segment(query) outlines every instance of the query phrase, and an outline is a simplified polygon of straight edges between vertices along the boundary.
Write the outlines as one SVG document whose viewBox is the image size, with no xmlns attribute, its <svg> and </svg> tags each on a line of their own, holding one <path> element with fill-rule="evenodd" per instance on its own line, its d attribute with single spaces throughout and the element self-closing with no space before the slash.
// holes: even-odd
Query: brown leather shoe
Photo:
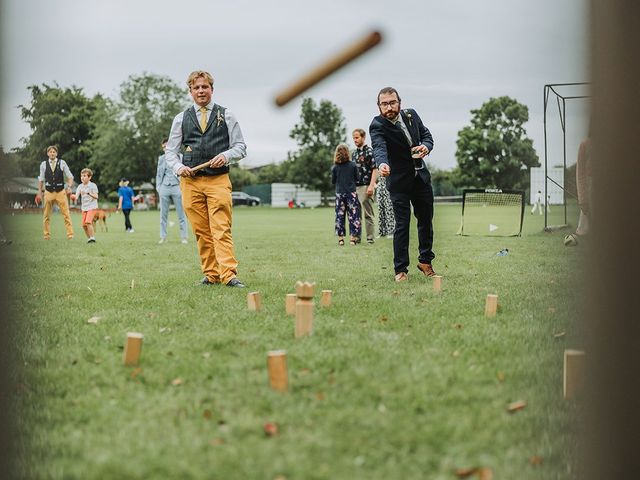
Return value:
<svg viewBox="0 0 640 480">
<path fill-rule="evenodd" d="M 431 264 L 425 263 L 419 263 L 418 262 L 417 267 L 424 275 L 431 277 L 436 275 L 435 271 L 433 269 Z"/>
<path fill-rule="evenodd" d="M 408 280 L 408 276 L 406 272 L 400 272 L 395 275 L 395 281 L 398 282 L 406 281 Z"/>
</svg>

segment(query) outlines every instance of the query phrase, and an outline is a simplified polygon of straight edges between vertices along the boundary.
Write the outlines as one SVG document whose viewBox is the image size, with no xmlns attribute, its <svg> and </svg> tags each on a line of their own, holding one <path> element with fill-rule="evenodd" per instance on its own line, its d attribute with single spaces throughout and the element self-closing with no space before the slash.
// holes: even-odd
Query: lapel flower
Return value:
<svg viewBox="0 0 640 480">
<path fill-rule="evenodd" d="M 406 116 L 407 116 L 409 123 L 410 127 L 412 124 L 412 118 L 411 114 L 408 110 L 404 110 Z"/>
<path fill-rule="evenodd" d="M 216 118 L 216 126 L 218 127 L 224 122 L 224 118 L 221 116 L 219 108 L 217 111 Z"/>
</svg>

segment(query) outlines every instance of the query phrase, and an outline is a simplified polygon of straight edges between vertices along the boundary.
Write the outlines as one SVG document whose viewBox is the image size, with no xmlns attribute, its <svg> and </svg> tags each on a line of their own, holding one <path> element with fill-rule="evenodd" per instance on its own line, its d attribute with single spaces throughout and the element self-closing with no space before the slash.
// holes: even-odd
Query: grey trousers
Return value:
<svg viewBox="0 0 640 480">
<path fill-rule="evenodd" d="M 183 210 L 180 187 L 177 185 L 172 187 L 162 186 L 159 188 L 160 204 L 160 238 L 164 240 L 167 236 L 167 228 L 169 208 L 171 201 L 174 203 L 179 222 L 180 234 L 182 239 L 187 239 L 187 230 L 186 217 Z"/>
<path fill-rule="evenodd" d="M 364 216 L 364 222 L 367 239 L 373 241 L 374 239 L 374 218 L 373 197 L 367 196 L 367 185 L 356 186 L 358 199 L 361 205 L 361 211 Z"/>
</svg>

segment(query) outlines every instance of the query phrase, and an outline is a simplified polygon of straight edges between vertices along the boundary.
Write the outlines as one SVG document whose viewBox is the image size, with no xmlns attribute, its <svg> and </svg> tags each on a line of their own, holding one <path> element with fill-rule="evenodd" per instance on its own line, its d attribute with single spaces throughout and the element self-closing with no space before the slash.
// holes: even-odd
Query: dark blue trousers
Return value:
<svg viewBox="0 0 640 480">
<path fill-rule="evenodd" d="M 394 258 L 394 267 L 395 273 L 408 272 L 409 260 L 409 246 L 411 211 L 411 205 L 417 221 L 418 243 L 419 254 L 417 259 L 421 263 L 431 263 L 435 256 L 432 250 L 433 240 L 433 192 L 429 176 L 426 182 L 421 175 L 417 175 L 410 189 L 402 192 L 390 192 L 396 224 L 393 240 Z"/>
</svg>

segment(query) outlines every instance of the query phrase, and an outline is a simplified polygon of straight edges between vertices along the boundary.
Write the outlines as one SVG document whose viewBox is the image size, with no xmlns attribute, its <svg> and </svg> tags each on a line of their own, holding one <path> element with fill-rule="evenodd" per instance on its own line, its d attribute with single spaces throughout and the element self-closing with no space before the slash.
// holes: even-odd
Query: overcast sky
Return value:
<svg viewBox="0 0 640 480">
<path fill-rule="evenodd" d="M 389 2 L 376 0 L 305 2 L 301 0 L 261 1 L 257 0 L 186 2 L 159 0 L 4 0 L 2 16 L 3 81 L 0 141 L 6 150 L 19 146 L 21 137 L 29 136 L 29 127 L 20 118 L 17 105 L 29 102 L 28 85 L 43 83 L 82 87 L 87 95 L 101 93 L 116 99 L 120 85 L 130 76 L 146 72 L 167 76 L 183 86 L 190 71 L 203 68 L 215 76 L 214 100 L 232 110 L 238 118 L 248 147 L 247 166 L 282 161 L 296 146 L 288 134 L 299 118 L 301 97 L 278 109 L 272 100 L 278 91 L 373 28 L 383 33 L 383 43 L 305 93 L 315 100 L 328 99 L 342 108 L 349 138 L 352 128 L 367 128 L 376 112 L 376 94 L 382 86 L 394 86 L 400 93 L 404 107 L 415 107 L 433 134 L 436 146 L 428 161 L 443 170 L 455 166 L 457 132 L 470 122 L 470 112 L 492 97 L 507 95 L 528 106 L 530 115 L 527 130 L 542 161 L 543 155 L 543 88 L 544 84 L 588 81 L 588 2 L 584 0 L 422 0 Z M 568 161 L 573 163 L 575 147 L 583 133 L 587 109 L 581 100 L 567 103 L 569 119 Z M 551 163 L 562 163 L 557 108 L 554 103 L 551 138 L 554 142 Z"/>
</svg>

